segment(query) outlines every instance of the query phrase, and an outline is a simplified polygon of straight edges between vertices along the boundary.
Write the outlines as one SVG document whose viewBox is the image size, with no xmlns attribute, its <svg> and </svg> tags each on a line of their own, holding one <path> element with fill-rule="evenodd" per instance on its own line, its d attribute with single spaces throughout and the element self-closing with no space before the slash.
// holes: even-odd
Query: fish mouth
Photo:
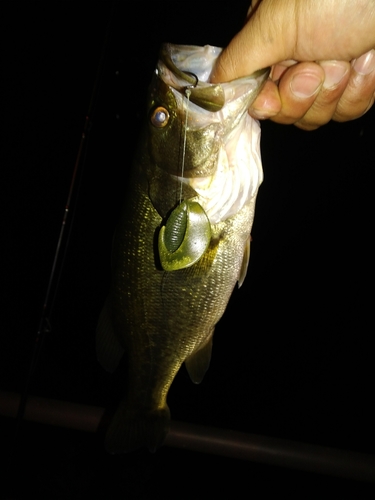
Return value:
<svg viewBox="0 0 375 500">
<path fill-rule="evenodd" d="M 205 110 L 212 112 L 220 111 L 228 100 L 226 88 L 233 86 L 233 81 L 222 84 L 215 84 L 209 83 L 210 77 L 216 61 L 223 49 L 207 45 L 202 47 L 170 44 L 163 44 L 161 48 L 159 56 L 161 76 L 166 83 L 184 96 L 188 88 L 190 91 L 190 101 Z M 234 81 L 243 82 L 257 81 L 257 91 L 252 98 L 248 105 L 255 99 L 269 75 L 270 68 L 266 68 L 257 71 L 246 77 Z"/>
<path fill-rule="evenodd" d="M 221 48 L 210 46 L 205 47 L 164 44 L 161 49 L 160 56 L 155 74 L 156 88 L 158 84 L 164 100 L 166 94 L 171 102 L 169 127 L 152 130 L 154 139 L 152 153 L 153 160 L 158 167 L 169 174 L 181 186 L 191 189 L 206 213 L 211 224 L 217 224 L 238 213 L 246 205 L 252 203 L 263 178 L 259 151 L 260 131 L 258 122 L 250 117 L 246 111 L 258 95 L 269 74 L 269 68 L 258 71 L 249 76 L 218 84 L 210 83 L 211 73 L 222 50 Z M 171 148 L 171 137 L 174 144 L 181 146 Z"/>
<path fill-rule="evenodd" d="M 222 146 L 241 122 L 249 107 L 259 93 L 269 74 L 269 68 L 257 71 L 251 75 L 225 83 L 211 84 L 210 79 L 211 73 L 222 50 L 221 48 L 207 45 L 203 46 L 164 44 L 161 48 L 157 69 L 157 75 L 173 92 L 176 103 L 176 113 L 179 117 L 179 122 L 185 124 L 187 136 L 186 145 L 186 158 L 184 172 L 182 177 L 190 179 L 212 176 L 217 169 L 217 160 Z M 189 89 L 189 95 L 188 100 L 186 93 Z"/>
</svg>

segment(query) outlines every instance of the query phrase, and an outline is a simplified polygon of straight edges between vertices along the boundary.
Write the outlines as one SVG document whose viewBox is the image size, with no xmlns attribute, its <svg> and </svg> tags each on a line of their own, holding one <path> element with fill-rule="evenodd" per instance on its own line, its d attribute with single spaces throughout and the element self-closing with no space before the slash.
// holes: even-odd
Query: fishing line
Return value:
<svg viewBox="0 0 375 500">
<path fill-rule="evenodd" d="M 185 105 L 185 119 L 183 135 L 183 145 L 182 156 L 181 175 L 180 190 L 179 203 L 181 204 L 182 200 L 183 180 L 184 169 L 185 165 L 185 161 L 186 145 L 187 135 L 188 119 L 189 109 L 191 90 L 197 86 L 198 82 L 198 77 L 193 73 L 188 72 L 196 79 L 195 84 L 192 84 L 185 87 L 184 93 L 186 98 Z"/>
<path fill-rule="evenodd" d="M 187 130 L 188 116 L 189 108 L 190 96 L 191 92 L 190 87 L 189 87 L 185 89 L 186 104 L 185 102 L 185 120 L 183 136 L 183 145 L 182 158 L 181 173 L 180 192 L 179 201 L 181 204 L 182 200 L 183 178 L 185 162 L 186 143 L 187 135 Z"/>
<path fill-rule="evenodd" d="M 189 73 L 196 78 L 195 85 L 189 85 L 184 88 L 185 103 L 183 96 L 183 107 L 185 110 L 185 117 L 183 135 L 182 157 L 181 168 L 179 204 L 170 214 L 165 224 L 160 229 L 158 237 L 158 245 L 160 264 L 165 271 L 177 271 L 191 266 L 197 262 L 207 250 L 211 239 L 211 228 L 209 219 L 203 208 L 198 202 L 193 200 L 191 195 L 187 200 L 182 201 L 186 148 L 190 97 L 193 89 L 198 85 L 198 79 L 195 74 Z"/>
</svg>

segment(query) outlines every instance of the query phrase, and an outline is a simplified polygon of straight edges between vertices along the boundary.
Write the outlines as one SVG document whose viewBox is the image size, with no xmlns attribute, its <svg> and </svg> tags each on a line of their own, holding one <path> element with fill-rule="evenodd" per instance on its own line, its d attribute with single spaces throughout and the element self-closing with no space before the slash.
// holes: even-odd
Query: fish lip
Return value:
<svg viewBox="0 0 375 500">
<path fill-rule="evenodd" d="M 161 47 L 159 54 L 159 58 L 174 75 L 177 79 L 178 78 L 182 81 L 180 86 L 177 85 L 173 86 L 176 90 L 180 90 L 184 89 L 188 85 L 193 85 L 194 87 L 197 85 L 198 79 L 194 73 L 189 72 L 185 72 L 178 68 L 178 66 L 174 63 L 173 56 L 174 49 L 177 49 L 181 46 L 168 43 L 164 43 Z M 188 46 L 192 49 L 198 47 L 194 46 Z M 182 84 L 185 83 L 185 85 Z"/>
<path fill-rule="evenodd" d="M 224 83 L 209 83 L 209 76 L 207 80 L 201 79 L 192 71 L 188 71 L 180 69 L 175 61 L 177 52 L 182 51 L 188 54 L 203 48 L 198 46 L 187 46 L 167 43 L 162 45 L 159 55 L 159 60 L 167 68 L 173 77 L 168 79 L 168 84 L 182 95 L 185 95 L 186 90 L 190 89 L 190 100 L 207 111 L 216 112 L 221 110 L 225 104 L 226 100 L 225 93 L 225 88 L 232 85 L 235 82 L 239 84 L 249 81 L 257 80 L 259 87 L 257 91 L 254 95 L 254 100 L 259 93 L 270 73 L 270 68 L 264 68 L 256 71 L 250 75 Z M 223 49 L 210 46 L 210 51 L 214 53 L 210 58 L 210 64 L 207 64 L 207 70 L 212 71 L 216 60 Z M 204 49 L 209 46 L 205 46 Z"/>
<path fill-rule="evenodd" d="M 184 96 L 188 88 L 190 91 L 190 100 L 202 108 L 206 110 L 215 112 L 221 110 L 225 104 L 225 95 L 221 84 L 213 84 L 200 80 L 198 76 L 192 71 L 181 70 L 176 64 L 173 56 L 180 49 L 189 53 L 200 48 L 197 46 L 184 46 L 169 44 L 162 45 L 159 55 L 159 61 L 169 70 L 173 77 L 168 79 L 168 84 Z M 220 48 L 214 47 L 213 50 L 221 51 Z"/>
<path fill-rule="evenodd" d="M 260 134 L 256 129 L 258 122 L 248 116 L 247 110 L 259 93 L 269 74 L 269 68 L 259 70 L 248 76 L 215 85 L 209 83 L 211 72 L 222 49 L 209 46 L 186 46 L 167 44 L 162 47 L 156 71 L 156 78 L 164 84 L 174 96 L 176 106 L 175 117 L 178 122 L 186 124 L 187 145 L 195 141 L 195 147 L 187 147 L 183 172 L 179 162 L 168 163 L 168 161 L 158 164 L 160 168 L 173 175 L 173 179 L 193 190 L 208 216 L 210 224 L 216 224 L 236 214 L 246 205 L 251 203 L 262 180 L 259 154 L 252 154 L 253 148 L 257 148 L 256 141 Z M 207 107 L 198 99 L 195 103 L 193 93 L 198 90 L 209 91 L 214 87 L 224 93 L 224 104 L 220 110 L 211 108 L 212 100 Z M 237 153 L 237 143 L 241 136 L 241 153 Z M 187 87 L 191 91 L 190 98 L 186 100 L 185 91 Z M 161 151 L 158 146 L 154 160 Z M 248 123 L 249 119 L 255 122 L 251 127 Z M 203 147 L 197 147 L 201 142 Z M 193 89 L 189 88 L 191 82 Z M 191 73 L 197 76 L 198 80 Z"/>
<path fill-rule="evenodd" d="M 191 45 L 190 46 L 177 44 L 166 43 L 162 44 L 159 54 L 159 57 L 168 68 L 178 77 L 178 76 L 187 83 L 195 86 L 196 80 L 194 73 L 181 70 L 174 61 L 174 55 L 183 49 L 186 52 L 190 51 L 192 52 L 203 48 L 201 46 Z M 247 79 L 253 78 L 257 78 L 263 74 L 268 76 L 271 69 L 269 66 L 258 70 L 247 76 L 241 78 Z M 217 52 L 216 56 L 212 59 L 215 61 L 222 51 L 222 47 L 213 46 L 209 46 L 212 50 Z M 210 85 L 222 85 L 222 83 L 215 84 L 211 83 Z M 230 83 L 235 80 L 232 80 L 224 83 Z"/>
</svg>

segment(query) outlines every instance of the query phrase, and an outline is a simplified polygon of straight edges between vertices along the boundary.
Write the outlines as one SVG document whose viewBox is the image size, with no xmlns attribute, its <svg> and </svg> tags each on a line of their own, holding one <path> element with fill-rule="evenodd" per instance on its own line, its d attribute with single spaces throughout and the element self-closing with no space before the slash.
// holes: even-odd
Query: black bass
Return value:
<svg viewBox="0 0 375 500">
<path fill-rule="evenodd" d="M 150 88 L 148 102 L 148 117 L 134 161 L 124 209 L 114 240 L 112 261 L 113 273 L 111 290 L 100 317 L 97 332 L 97 354 L 102 366 L 112 373 L 125 353 L 125 361 L 120 368 L 126 370 L 127 386 L 124 399 L 113 418 L 106 435 L 106 447 L 111 453 L 126 452 L 144 446 L 154 450 L 161 445 L 169 429 L 170 414 L 166 399 L 172 381 L 184 361 L 192 382 L 199 383 L 209 366 L 214 328 L 224 312 L 235 284 L 241 285 L 246 274 L 250 248 L 250 235 L 257 192 L 262 179 L 262 171 L 259 146 L 260 125 L 248 115 L 247 109 L 258 94 L 268 75 L 268 70 L 262 70 L 250 76 L 224 84 L 209 84 L 210 75 L 221 49 L 216 47 L 183 46 L 166 44 L 162 48 Z"/>
</svg>

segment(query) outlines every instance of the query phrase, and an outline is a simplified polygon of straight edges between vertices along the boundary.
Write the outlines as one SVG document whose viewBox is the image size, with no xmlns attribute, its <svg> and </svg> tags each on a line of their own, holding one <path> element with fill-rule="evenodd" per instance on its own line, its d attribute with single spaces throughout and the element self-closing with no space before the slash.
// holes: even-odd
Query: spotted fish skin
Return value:
<svg viewBox="0 0 375 500">
<path fill-rule="evenodd" d="M 265 70 L 246 78 L 220 85 L 210 85 L 209 76 L 221 49 L 214 47 L 177 46 L 168 44 L 162 47 L 158 64 L 150 87 L 147 120 L 134 161 L 123 210 L 114 239 L 112 262 L 112 283 L 110 293 L 100 316 L 96 338 L 98 359 L 107 371 L 114 371 L 119 364 L 124 373 L 124 397 L 107 431 L 106 448 L 113 453 L 126 452 L 145 446 L 154 451 L 162 444 L 168 432 L 170 416 L 167 400 L 168 389 L 184 361 L 192 381 L 199 384 L 209 366 L 214 328 L 224 312 L 235 284 L 243 281 L 246 273 L 256 194 L 262 179 L 259 145 L 260 127 L 247 113 L 247 109 L 258 94 L 269 73 Z M 183 206 L 200 207 L 208 223 L 209 235 L 203 254 L 194 263 L 169 271 L 164 269 L 158 240 L 162 228 L 167 225 L 172 212 Z M 176 228 L 179 239 L 194 237 L 195 224 Z M 186 130 L 185 164 L 183 174 L 181 168 L 182 139 Z M 185 96 L 185 87 L 192 87 L 189 102 Z"/>
</svg>

